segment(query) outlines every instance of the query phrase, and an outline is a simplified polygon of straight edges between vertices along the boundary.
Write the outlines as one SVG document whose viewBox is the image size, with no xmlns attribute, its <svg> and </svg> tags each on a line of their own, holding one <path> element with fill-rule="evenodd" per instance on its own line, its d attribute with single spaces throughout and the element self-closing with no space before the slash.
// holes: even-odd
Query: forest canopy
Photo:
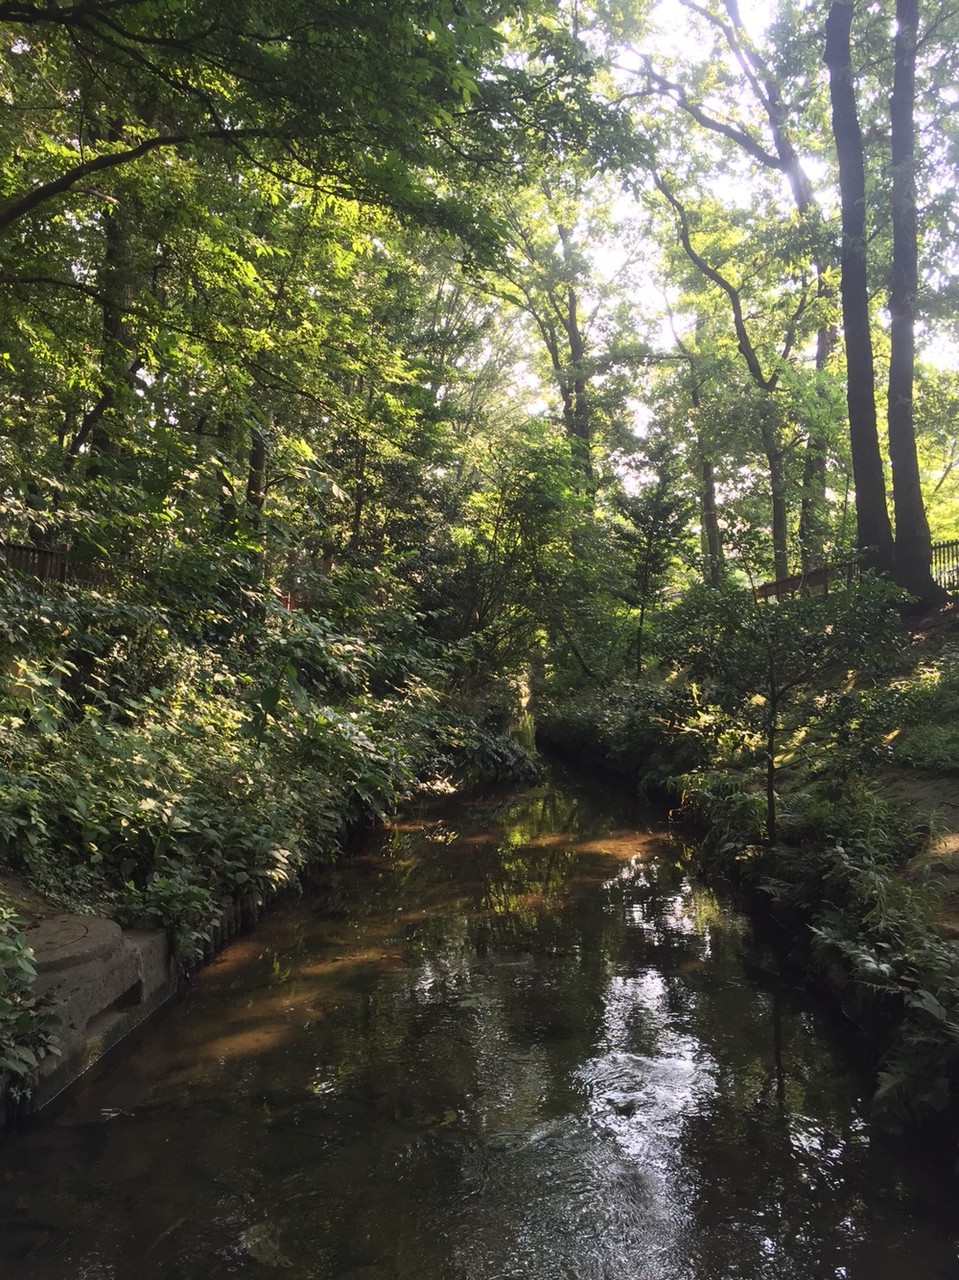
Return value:
<svg viewBox="0 0 959 1280">
<path fill-rule="evenodd" d="M 180 574 L 242 557 L 256 588 L 300 593 L 335 564 L 376 569 L 446 603 L 448 631 L 494 649 L 525 625 L 524 662 L 545 634 L 572 659 L 600 592 L 621 629 L 662 592 L 699 576 L 715 584 L 729 566 L 757 583 L 858 558 L 888 573 L 926 605 L 942 598 L 929 570 L 929 539 L 956 535 L 954 320 L 955 15 L 900 4 L 658 4 L 302 3 L 83 3 L 2 5 L 1 207 L 3 537 L 68 552 L 72 565 Z M 498 519 L 516 523 L 508 546 L 485 543 Z M 565 638 L 547 615 L 558 592 L 565 597 Z"/>
<path fill-rule="evenodd" d="M 956 164 L 959 9 L 912 0 L 627 0 L 237 0 L 0 0 L 0 642 L 1 862 L 61 903 L 173 928 L 183 955 L 195 954 L 225 901 L 263 892 L 336 844 L 343 823 L 386 810 L 426 778 L 523 775 L 535 765 L 507 729 L 528 696 L 567 715 L 579 695 L 595 696 L 589 730 L 654 754 L 670 734 L 676 773 L 722 756 L 761 767 L 759 828 L 776 843 L 781 772 L 816 747 L 851 769 L 890 737 L 885 713 L 838 678 L 888 647 L 889 600 L 928 614 L 955 584 L 959 504 Z M 839 673 L 828 691 L 814 685 L 817 662 Z M 800 594 L 774 617 L 772 600 L 788 589 Z"/>
</svg>

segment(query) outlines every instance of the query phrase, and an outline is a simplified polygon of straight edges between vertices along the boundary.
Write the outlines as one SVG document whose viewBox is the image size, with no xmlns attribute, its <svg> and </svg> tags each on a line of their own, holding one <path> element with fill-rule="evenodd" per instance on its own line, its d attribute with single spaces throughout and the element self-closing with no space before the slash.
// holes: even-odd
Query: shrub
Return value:
<svg viewBox="0 0 959 1280">
<path fill-rule="evenodd" d="M 6 1074 L 12 1082 L 8 1087 L 14 1099 L 29 1096 L 30 1078 L 44 1057 L 57 1052 L 56 1043 L 57 1019 L 31 994 L 36 975 L 32 953 L 27 944 L 20 920 L 11 908 L 0 902 L 0 1074 Z"/>
</svg>

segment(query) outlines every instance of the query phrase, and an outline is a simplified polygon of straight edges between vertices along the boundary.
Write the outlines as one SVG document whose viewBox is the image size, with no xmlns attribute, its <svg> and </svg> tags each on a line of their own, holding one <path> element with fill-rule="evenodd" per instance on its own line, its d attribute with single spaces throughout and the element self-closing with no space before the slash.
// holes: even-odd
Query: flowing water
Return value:
<svg viewBox="0 0 959 1280">
<path fill-rule="evenodd" d="M 873 1134 L 862 1113 L 862 1081 L 802 992 L 782 977 L 735 907 L 691 880 L 680 847 L 608 798 L 555 782 L 504 799 L 433 802 L 373 840 L 312 891 L 280 907 L 203 971 L 177 1006 L 0 1150 L 0 1276 L 5 1280 L 196 1280 L 277 1275 L 329 1280 L 956 1280 L 959 1231 L 952 1175 Z"/>
</svg>

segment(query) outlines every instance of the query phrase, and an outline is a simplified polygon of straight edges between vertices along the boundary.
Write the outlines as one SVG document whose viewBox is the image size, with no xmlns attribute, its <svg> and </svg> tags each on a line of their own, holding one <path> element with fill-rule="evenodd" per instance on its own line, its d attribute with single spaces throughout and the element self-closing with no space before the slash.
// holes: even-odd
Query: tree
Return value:
<svg viewBox="0 0 959 1280">
<path fill-rule="evenodd" d="M 720 586 L 725 570 L 723 541 L 718 512 L 715 460 L 706 438 L 702 422 L 704 376 L 699 353 L 679 335 L 670 316 L 674 341 L 688 369 L 689 397 L 689 415 L 694 432 L 695 454 L 692 467 L 698 483 L 701 552 L 704 583 L 712 587 Z"/>
<path fill-rule="evenodd" d="M 629 566 L 623 590 L 624 597 L 638 612 L 635 639 L 635 675 L 641 677 L 645 655 L 644 637 L 647 615 L 654 604 L 689 526 L 691 506 L 688 496 L 683 492 L 675 452 L 660 445 L 624 461 L 630 483 L 624 492 L 614 495 L 613 504 L 619 521 L 614 528 L 615 536 L 625 547 Z"/>
<path fill-rule="evenodd" d="M 866 251 L 867 198 L 863 141 L 852 73 L 850 38 L 853 4 L 833 2 L 827 20 L 825 53 L 833 110 L 833 132 L 838 156 L 842 210 L 841 284 L 847 364 L 847 395 L 857 501 L 858 541 L 868 563 L 891 576 L 916 598 L 919 608 L 941 603 L 946 593 L 932 579 L 930 540 L 919 476 L 913 418 L 913 387 L 915 360 L 915 303 L 918 286 L 916 218 L 914 114 L 918 5 L 906 0 L 897 5 L 894 84 L 890 110 L 892 130 L 892 261 L 890 277 L 891 346 L 889 379 L 888 424 L 896 523 L 894 540 L 886 506 L 885 482 L 878 444 L 874 362 L 870 322 Z"/>
<path fill-rule="evenodd" d="M 791 39 L 785 25 L 763 39 L 751 38 L 734 3 L 705 5 L 689 0 L 680 16 L 689 19 L 681 54 L 657 54 L 633 47 L 629 51 L 629 92 L 636 124 L 655 140 L 656 157 L 646 168 L 671 215 L 676 243 L 701 278 L 698 288 L 669 246 L 665 254 L 663 290 L 674 310 L 709 334 L 710 345 L 734 353 L 760 397 L 744 397 L 751 411 L 742 418 L 740 455 L 748 453 L 751 472 L 759 455 L 765 464 L 774 575 L 787 576 L 797 551 L 804 569 L 821 560 L 830 525 L 824 515 L 829 464 L 840 465 L 821 409 L 809 390 L 830 380 L 826 371 L 834 346 L 833 286 L 829 278 L 831 250 L 813 188 L 799 155 L 817 150 L 807 114 L 815 116 L 815 86 L 798 40 Z M 669 242 L 666 229 L 659 231 L 661 245 Z"/>
<path fill-rule="evenodd" d="M 895 518 L 895 580 L 924 607 L 944 602 L 946 593 L 931 574 L 931 544 L 920 479 L 914 423 L 914 400 L 916 304 L 919 286 L 918 266 L 915 119 L 916 67 L 919 19 L 919 0 L 897 0 L 894 79 L 890 105 L 892 180 L 891 200 L 892 250 L 889 295 L 890 329 L 890 355 L 888 381 L 888 431 Z"/>
<path fill-rule="evenodd" d="M 789 574 L 789 534 L 786 489 L 786 458 L 788 450 L 784 443 L 780 427 L 781 416 L 772 398 L 780 383 L 782 366 L 792 354 L 809 301 L 806 290 L 801 287 L 794 297 L 786 299 L 784 325 L 779 352 L 770 352 L 771 371 L 764 367 L 758 344 L 753 338 L 748 321 L 743 289 L 734 279 L 729 267 L 721 270 L 711 263 L 697 245 L 694 238 L 693 221 L 688 210 L 660 173 L 654 172 L 653 181 L 675 214 L 679 241 L 685 254 L 705 279 L 722 292 L 728 304 L 736 339 L 736 347 L 744 362 L 753 385 L 763 396 L 763 404 L 749 419 L 755 425 L 767 467 L 771 513 L 771 531 L 774 573 L 779 580 Z M 728 254 L 727 261 L 732 266 L 734 259 Z M 740 265 L 737 274 L 747 274 Z"/>
<path fill-rule="evenodd" d="M 117 5 L 101 0 L 77 6 L 0 4 L 0 17 L 14 36 L 8 62 L 16 80 L 61 85 L 65 92 L 44 97 L 42 114 L 33 114 L 35 90 L 17 105 L 31 121 L 15 164 L 4 165 L 5 202 L 0 209 L 0 230 L 9 233 L 35 213 L 48 217 L 64 197 L 90 199 L 89 184 L 158 152 L 198 148 L 215 155 L 244 155 L 274 172 L 289 174 L 294 166 L 321 190 L 441 218 L 442 200 L 420 180 L 447 147 L 454 116 L 477 94 L 476 70 L 500 43 L 483 3 L 452 6 L 440 0 L 418 5 L 369 0 L 345 8 L 334 3 L 292 3 L 279 10 L 258 0 L 244 0 L 228 7 L 200 0 L 160 9 L 146 0 Z M 383 46 L 392 49 L 390 60 L 380 57 Z"/>
<path fill-rule="evenodd" d="M 867 575 L 847 590 L 816 598 L 797 594 L 773 602 L 757 600 L 753 592 L 728 583 L 720 590 L 700 588 L 689 592 L 667 619 L 670 657 L 689 679 L 704 687 L 706 700 L 744 723 L 755 736 L 756 752 L 761 762 L 767 844 L 774 845 L 778 838 L 778 780 L 781 746 L 789 712 L 808 693 L 799 717 L 807 727 L 817 720 L 827 720 L 831 705 L 843 696 L 843 683 L 852 671 L 878 670 L 896 647 L 897 621 L 892 605 L 894 594 L 888 585 Z M 834 677 L 823 692 L 824 672 Z"/>
<path fill-rule="evenodd" d="M 806 247 L 816 279 L 816 371 L 822 375 L 836 343 L 835 326 L 828 307 L 834 290 L 829 278 L 830 254 L 821 229 L 823 220 L 814 187 L 802 163 L 795 139 L 811 109 L 812 82 L 797 34 L 798 16 L 782 7 L 774 20 L 763 51 L 746 30 L 736 0 L 724 0 L 720 13 L 694 0 L 680 0 L 687 12 L 700 20 L 703 31 L 715 41 L 707 67 L 699 66 L 685 55 L 677 69 L 666 75 L 649 54 L 640 59 L 649 94 L 674 104 L 707 135 L 721 144 L 731 145 L 762 174 L 778 172 L 785 177 L 799 221 L 806 226 L 809 242 Z M 804 573 L 822 561 L 826 532 L 822 511 L 826 502 L 826 478 L 829 441 L 817 427 L 815 414 L 807 429 L 797 538 Z M 726 87 L 721 107 L 717 111 L 714 88 L 717 81 Z M 807 148 L 812 140 L 807 122 L 803 141 Z"/>
</svg>

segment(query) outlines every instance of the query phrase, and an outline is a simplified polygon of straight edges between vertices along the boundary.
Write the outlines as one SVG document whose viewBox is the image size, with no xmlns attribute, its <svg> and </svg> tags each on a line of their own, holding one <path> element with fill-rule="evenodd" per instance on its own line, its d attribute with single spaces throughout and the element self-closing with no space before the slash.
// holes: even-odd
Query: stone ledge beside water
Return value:
<svg viewBox="0 0 959 1280">
<path fill-rule="evenodd" d="M 34 990 L 37 996 L 46 998 L 60 1021 L 59 1038 L 60 1055 L 48 1057 L 41 1062 L 31 1104 L 40 1108 L 53 1099 L 173 994 L 176 987 L 176 975 L 165 930 L 125 930 L 109 919 L 93 916 L 58 915 L 40 921 L 26 929 L 26 940 L 33 951 L 38 975 Z"/>
</svg>

